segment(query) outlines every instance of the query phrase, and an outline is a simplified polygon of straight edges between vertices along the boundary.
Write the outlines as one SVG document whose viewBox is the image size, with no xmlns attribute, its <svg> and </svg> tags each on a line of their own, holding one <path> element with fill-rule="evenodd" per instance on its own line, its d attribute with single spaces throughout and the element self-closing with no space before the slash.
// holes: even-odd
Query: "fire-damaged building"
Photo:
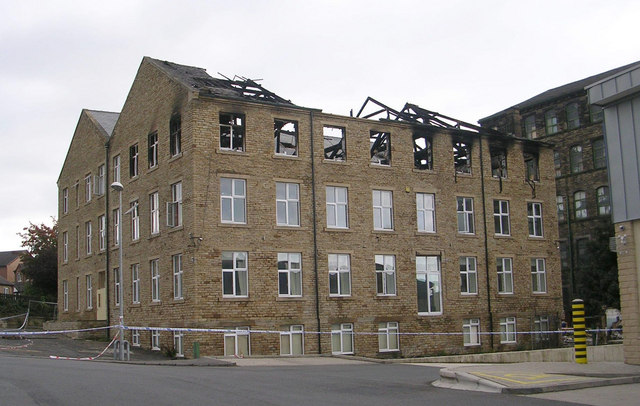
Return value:
<svg viewBox="0 0 640 406">
<path fill-rule="evenodd" d="M 196 341 L 202 354 L 218 356 L 333 354 L 398 357 L 522 348 L 543 341 L 548 335 L 520 333 L 553 330 L 560 322 L 562 303 L 552 148 L 543 142 L 511 137 L 409 104 L 397 111 L 370 97 L 355 116 L 330 115 L 318 109 L 299 106 L 247 78 L 213 78 L 203 69 L 144 57 L 121 113 L 83 110 L 59 178 L 59 321 L 69 326 L 116 325 L 121 305 L 130 344 L 155 349 L 173 346 L 179 355 L 190 357 Z M 122 205 L 111 185 L 114 181 L 122 184 Z M 122 279 L 117 255 L 122 247 Z M 196 333 L 170 328 L 195 328 Z"/>
</svg>

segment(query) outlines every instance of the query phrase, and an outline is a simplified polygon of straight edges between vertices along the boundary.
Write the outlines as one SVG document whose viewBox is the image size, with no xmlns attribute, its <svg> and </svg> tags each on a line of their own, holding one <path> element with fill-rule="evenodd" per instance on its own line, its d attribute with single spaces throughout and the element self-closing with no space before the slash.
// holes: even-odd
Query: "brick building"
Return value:
<svg viewBox="0 0 640 406">
<path fill-rule="evenodd" d="M 602 112 L 601 107 L 589 105 L 586 87 L 602 79 L 630 68 L 631 64 L 579 80 L 544 92 L 495 114 L 479 120 L 481 126 L 495 129 L 518 138 L 537 139 L 553 145 L 554 153 L 553 163 L 557 188 L 556 205 L 560 240 L 559 245 L 562 269 L 564 308 L 570 316 L 571 300 L 580 295 L 580 274 L 589 264 L 588 242 L 596 237 L 597 230 L 611 228 L 610 197 L 605 144 L 603 135 Z"/>
<path fill-rule="evenodd" d="M 126 326 L 225 329 L 225 333 L 190 333 L 139 329 L 126 332 L 132 344 L 156 349 L 174 346 L 180 355 L 191 356 L 192 343 L 198 341 L 203 355 L 283 355 L 335 353 L 375 356 L 409 356 L 521 348 L 542 337 L 516 333 L 553 328 L 561 313 L 560 266 L 556 247 L 557 229 L 552 149 L 542 142 L 505 136 L 408 105 L 400 112 L 374 105 L 387 119 L 339 116 L 295 105 L 248 79 L 216 79 L 199 68 L 144 58 L 120 114 L 83 110 L 59 179 L 59 296 L 60 322 L 117 324 L 118 306 L 123 305 Z M 118 280 L 118 244 L 123 244 L 123 281 Z M 107 186 L 117 180 L 124 186 L 120 208 L 117 194 Z M 116 303 L 118 290 L 123 289 L 123 304 Z M 425 332 L 457 335 L 413 335 Z M 115 237 L 122 226 L 122 242 Z"/>
</svg>

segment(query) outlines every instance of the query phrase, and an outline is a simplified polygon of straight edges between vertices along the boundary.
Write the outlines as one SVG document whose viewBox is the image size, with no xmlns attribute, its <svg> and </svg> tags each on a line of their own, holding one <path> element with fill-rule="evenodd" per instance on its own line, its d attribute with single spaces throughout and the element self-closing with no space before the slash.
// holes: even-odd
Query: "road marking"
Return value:
<svg viewBox="0 0 640 406">
<path fill-rule="evenodd" d="M 503 381 L 525 385 L 532 384 L 537 384 L 570 381 L 588 379 L 583 377 L 577 377 L 565 375 L 551 374 L 538 374 L 516 373 L 509 373 L 497 375 L 477 372 L 471 372 L 473 375 L 494 380 Z"/>
</svg>

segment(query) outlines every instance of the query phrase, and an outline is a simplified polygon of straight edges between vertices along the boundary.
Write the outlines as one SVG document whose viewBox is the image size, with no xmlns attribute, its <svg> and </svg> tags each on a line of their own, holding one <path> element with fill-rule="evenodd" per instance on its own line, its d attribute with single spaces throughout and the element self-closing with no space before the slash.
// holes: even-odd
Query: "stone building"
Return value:
<svg viewBox="0 0 640 406">
<path fill-rule="evenodd" d="M 560 265 L 556 249 L 557 227 L 552 149 L 546 143 L 506 136 L 408 105 L 400 113 L 370 99 L 377 113 L 354 117 L 327 114 L 318 109 L 298 106 L 248 79 L 214 79 L 205 70 L 144 57 L 120 114 L 83 110 L 59 179 L 59 289 L 60 323 L 116 325 L 121 304 L 129 341 L 134 345 L 156 349 L 173 346 L 179 354 L 192 357 L 192 344 L 198 341 L 202 355 L 287 355 L 328 353 L 391 357 L 504 350 L 544 344 L 546 336 L 517 333 L 555 328 L 561 312 Z M 123 281 L 117 276 L 119 243 L 123 249 Z M 173 331 L 164 328 L 219 329 L 217 333 Z M 118 194 L 108 186 L 115 180 L 123 184 L 121 208 Z M 123 304 L 115 302 L 123 288 Z"/>
<path fill-rule="evenodd" d="M 579 80 L 544 92 L 495 114 L 479 120 L 481 126 L 495 129 L 518 138 L 537 139 L 553 145 L 554 152 L 553 163 L 557 190 L 556 205 L 559 233 L 559 246 L 562 270 L 564 306 L 566 314 L 570 316 L 571 300 L 580 295 L 578 286 L 581 274 L 589 264 L 588 242 L 595 238 L 598 230 L 611 228 L 611 208 L 605 144 L 603 135 L 602 112 L 601 107 L 589 105 L 587 92 L 585 87 L 604 78 L 629 68 L 631 64 Z"/>
</svg>

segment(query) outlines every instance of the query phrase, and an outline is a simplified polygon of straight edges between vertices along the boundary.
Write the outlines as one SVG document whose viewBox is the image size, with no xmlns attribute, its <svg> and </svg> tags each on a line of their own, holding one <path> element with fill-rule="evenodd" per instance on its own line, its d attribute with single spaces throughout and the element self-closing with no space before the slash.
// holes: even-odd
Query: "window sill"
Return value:
<svg viewBox="0 0 640 406">
<path fill-rule="evenodd" d="M 149 240 L 155 239 L 161 236 L 161 233 L 159 232 L 157 233 L 152 234 L 146 239 Z"/>
<path fill-rule="evenodd" d="M 473 177 L 473 173 L 457 172 L 455 172 L 455 177 L 471 178 Z"/>
<path fill-rule="evenodd" d="M 388 170 L 392 168 L 390 164 L 387 165 L 383 164 L 373 163 L 369 163 L 369 168 L 384 169 Z"/>
<path fill-rule="evenodd" d="M 223 296 L 221 300 L 221 301 L 230 302 L 251 302 L 255 300 L 251 299 L 247 296 L 236 297 L 230 296 Z"/>
<path fill-rule="evenodd" d="M 494 234 L 494 238 L 499 239 L 513 239 L 513 237 L 512 235 L 498 234 Z"/>
<path fill-rule="evenodd" d="M 326 299 L 331 300 L 335 300 L 335 299 L 347 301 L 356 300 L 350 295 L 330 295 L 326 297 Z"/>
<path fill-rule="evenodd" d="M 170 157 L 168 161 L 169 163 L 174 161 L 177 160 L 183 156 L 183 152 L 181 150 L 178 154 L 171 156 Z"/>
<path fill-rule="evenodd" d="M 527 240 L 532 241 L 546 241 L 547 239 L 543 236 L 529 236 L 528 235 Z"/>
<path fill-rule="evenodd" d="M 275 152 L 272 156 L 272 158 L 277 159 L 286 159 L 301 160 L 300 156 L 298 155 L 293 155 L 279 154 L 275 154 Z"/>
<path fill-rule="evenodd" d="M 500 297 L 514 297 L 514 292 L 497 292 L 499 298 Z"/>
<path fill-rule="evenodd" d="M 395 295 L 381 295 L 379 294 L 374 297 L 374 300 L 399 300 L 400 298 L 397 294 Z"/>
<path fill-rule="evenodd" d="M 346 159 L 340 160 L 332 159 L 328 159 L 324 158 L 322 162 L 324 163 L 333 164 L 343 165 L 347 164 L 347 163 Z"/>
<path fill-rule="evenodd" d="M 292 230 L 296 231 L 301 230 L 306 230 L 309 228 L 299 226 L 299 225 L 290 226 L 286 225 L 276 225 L 274 228 L 278 230 Z"/>
<path fill-rule="evenodd" d="M 140 308 L 141 306 L 140 302 L 135 302 L 137 303 L 131 303 L 129 307 L 132 308 Z"/>
<path fill-rule="evenodd" d="M 229 223 L 221 222 L 217 224 L 220 227 L 240 228 L 249 228 L 249 225 L 245 223 Z"/>
<path fill-rule="evenodd" d="M 477 235 L 473 233 L 462 233 L 458 232 L 457 235 L 457 237 L 466 238 L 478 238 L 478 235 Z"/>
<path fill-rule="evenodd" d="M 491 178 L 491 180 L 498 182 L 500 181 L 505 182 L 509 182 L 513 179 L 506 177 L 497 177 L 492 175 Z"/>
<path fill-rule="evenodd" d="M 239 150 L 225 149 L 217 148 L 216 150 L 216 154 L 227 155 L 238 156 L 242 156 L 246 157 L 250 155 L 244 150 Z"/>
<path fill-rule="evenodd" d="M 158 170 L 159 166 L 158 164 L 154 165 L 153 167 L 149 167 L 147 173 L 151 173 L 157 170 Z"/>
<path fill-rule="evenodd" d="M 281 302 L 302 301 L 307 301 L 305 300 L 307 299 L 302 296 L 278 296 L 276 299 L 277 302 Z"/>
<path fill-rule="evenodd" d="M 355 232 L 349 228 L 328 227 L 324 227 L 323 230 L 323 231 L 328 232 Z"/>
<path fill-rule="evenodd" d="M 159 300 L 155 301 L 153 301 L 149 304 L 152 306 L 158 306 L 162 305 L 162 302 Z"/>
<path fill-rule="evenodd" d="M 470 293 L 460 292 L 460 296 L 464 298 L 473 297 L 478 297 L 478 293 Z"/>
<path fill-rule="evenodd" d="M 466 348 L 471 347 L 477 347 L 481 346 L 481 343 L 476 343 L 472 344 L 466 344 L 462 345 Z"/>
<path fill-rule="evenodd" d="M 379 349 L 378 353 L 388 353 L 399 352 L 399 349 L 391 349 L 383 350 Z"/>
<path fill-rule="evenodd" d="M 418 316 L 421 317 L 438 317 L 443 316 L 443 314 L 442 312 L 434 313 L 420 313 L 419 311 Z"/>
<path fill-rule="evenodd" d="M 433 175 L 437 175 L 438 173 L 438 172 L 432 169 L 419 169 L 414 167 L 412 170 L 412 172 L 416 173 Z"/>
<path fill-rule="evenodd" d="M 183 230 L 184 228 L 184 227 L 181 223 L 181 225 L 173 227 L 168 227 L 168 233 L 171 233 Z"/>
<path fill-rule="evenodd" d="M 436 231 L 431 232 L 423 231 L 416 231 L 415 234 L 417 236 L 424 236 L 440 238 Z"/>
<path fill-rule="evenodd" d="M 371 232 L 374 234 L 396 234 L 396 230 L 392 229 L 375 229 Z"/>
<path fill-rule="evenodd" d="M 182 304 L 186 302 L 184 297 L 180 297 L 182 298 L 174 298 L 173 301 L 174 304 Z"/>
</svg>

